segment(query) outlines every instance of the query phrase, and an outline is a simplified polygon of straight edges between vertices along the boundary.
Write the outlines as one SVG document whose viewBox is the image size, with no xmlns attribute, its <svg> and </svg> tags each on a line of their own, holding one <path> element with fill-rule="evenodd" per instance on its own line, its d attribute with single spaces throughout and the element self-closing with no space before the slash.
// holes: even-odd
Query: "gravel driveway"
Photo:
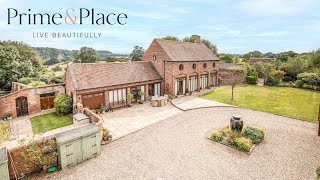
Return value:
<svg viewBox="0 0 320 180">
<path fill-rule="evenodd" d="M 90 160 L 75 167 L 44 176 L 34 177 L 40 179 L 46 178 L 61 179 L 182 179 L 300 179 L 315 179 L 315 169 L 320 163 L 320 142 L 317 136 L 317 124 L 293 119 L 256 111 L 238 108 L 228 107 L 199 109 L 182 112 L 168 119 L 155 124 L 133 134 L 129 135 L 102 147 L 102 153 L 99 157 Z M 206 138 L 207 133 L 213 129 L 220 128 L 228 123 L 230 116 L 234 113 L 238 113 L 243 116 L 246 124 L 257 126 L 264 128 L 266 132 L 266 138 L 261 144 L 257 146 L 251 155 L 246 154 L 220 144 L 209 141 Z"/>
</svg>

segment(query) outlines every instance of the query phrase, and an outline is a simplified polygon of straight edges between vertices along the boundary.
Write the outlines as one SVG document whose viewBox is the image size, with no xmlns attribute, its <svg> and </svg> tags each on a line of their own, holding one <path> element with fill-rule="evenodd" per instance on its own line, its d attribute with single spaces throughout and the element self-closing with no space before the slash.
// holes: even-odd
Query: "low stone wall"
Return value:
<svg viewBox="0 0 320 180">
<path fill-rule="evenodd" d="M 21 155 L 25 152 L 26 152 L 27 148 L 26 146 L 20 146 L 8 150 L 8 167 L 9 171 L 10 179 L 15 179 L 31 173 L 36 172 L 38 171 L 37 167 L 32 165 L 27 165 L 31 163 Z M 44 144 L 45 140 L 55 140 L 54 136 L 50 136 L 37 141 L 42 147 Z M 55 161 L 49 163 L 48 165 L 56 165 L 58 161 L 58 156 L 55 160 Z"/>
</svg>

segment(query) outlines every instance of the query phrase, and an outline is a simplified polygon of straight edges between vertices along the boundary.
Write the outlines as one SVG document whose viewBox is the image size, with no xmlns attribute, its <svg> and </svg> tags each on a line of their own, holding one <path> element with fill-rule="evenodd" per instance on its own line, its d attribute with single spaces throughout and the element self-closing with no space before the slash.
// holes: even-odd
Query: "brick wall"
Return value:
<svg viewBox="0 0 320 180">
<path fill-rule="evenodd" d="M 66 74 L 65 77 L 64 82 L 66 85 L 66 93 L 70 96 L 71 96 L 73 100 L 73 104 L 75 105 L 77 101 L 76 93 L 75 89 L 75 85 L 72 79 L 71 72 L 70 73 L 70 68 L 67 68 Z"/>
<path fill-rule="evenodd" d="M 182 77 L 186 77 L 186 87 L 190 86 L 189 85 L 189 77 L 195 75 L 199 78 L 203 74 L 208 74 L 208 81 L 209 81 L 208 85 L 211 86 L 211 78 L 210 73 L 218 72 L 219 68 L 219 61 L 196 61 L 192 62 L 166 62 L 165 65 L 165 77 L 166 91 L 167 93 L 174 94 L 174 82 L 176 78 Z M 183 70 L 180 70 L 179 67 L 182 63 L 183 67 Z M 195 63 L 196 67 L 194 70 L 192 67 L 193 63 L 194 65 Z M 204 66 L 205 62 L 207 67 L 205 69 Z M 198 83 L 200 83 L 199 79 Z"/>
<path fill-rule="evenodd" d="M 19 97 L 26 97 L 28 102 L 28 115 L 40 112 L 41 110 L 40 98 L 40 94 L 44 93 L 55 92 L 56 95 L 63 94 L 65 93 L 65 89 L 64 84 L 60 84 L 58 85 L 51 85 L 39 87 L 34 87 L 24 88 L 9 94 L 5 96 L 0 97 L 0 120 L 4 117 L 6 113 L 13 113 L 13 117 L 17 117 L 16 108 L 16 99 Z"/>
<path fill-rule="evenodd" d="M 145 54 L 142 59 L 144 61 L 148 61 L 152 62 L 156 69 L 159 73 L 162 78 L 164 78 L 164 61 L 169 61 L 170 59 L 166 53 L 162 48 L 159 43 L 155 40 L 153 40 L 153 41 L 147 50 Z M 156 60 L 153 60 L 153 56 L 155 55 L 156 56 Z"/>
<path fill-rule="evenodd" d="M 11 149 L 8 150 L 8 167 L 9 171 L 10 179 L 15 179 L 15 174 L 16 172 L 17 177 L 21 177 L 22 175 L 26 175 L 37 171 L 38 169 L 34 166 L 27 165 L 25 164 L 30 164 L 30 160 L 29 162 L 26 158 L 22 157 L 22 153 L 26 152 L 26 147 L 24 146 L 21 146 Z M 48 164 L 49 165 L 53 165 L 57 164 L 57 156 L 56 160 Z M 38 141 L 40 144 L 40 145 L 44 145 L 43 144 L 44 139 L 42 139 Z M 55 138 L 52 136 L 48 137 L 45 138 L 51 140 L 52 140 Z"/>
</svg>

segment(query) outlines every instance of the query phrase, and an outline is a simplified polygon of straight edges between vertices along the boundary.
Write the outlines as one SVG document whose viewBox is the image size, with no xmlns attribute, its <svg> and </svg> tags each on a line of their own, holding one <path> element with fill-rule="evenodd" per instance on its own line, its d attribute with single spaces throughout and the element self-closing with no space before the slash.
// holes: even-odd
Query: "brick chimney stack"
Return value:
<svg viewBox="0 0 320 180">
<path fill-rule="evenodd" d="M 201 42 L 201 37 L 198 35 L 192 35 L 190 38 L 192 42 L 199 43 Z"/>
</svg>

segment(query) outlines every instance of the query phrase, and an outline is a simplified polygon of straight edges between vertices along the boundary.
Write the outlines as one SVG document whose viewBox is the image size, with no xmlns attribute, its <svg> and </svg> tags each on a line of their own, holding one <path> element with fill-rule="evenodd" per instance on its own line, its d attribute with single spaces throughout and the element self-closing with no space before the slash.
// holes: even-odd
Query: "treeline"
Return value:
<svg viewBox="0 0 320 180">
<path fill-rule="evenodd" d="M 45 47 L 35 47 L 33 48 L 37 51 L 44 61 L 44 65 L 51 65 L 56 64 L 62 62 L 72 61 L 75 60 L 75 55 L 79 53 L 79 50 L 68 50 L 60 49 Z M 105 50 L 96 50 L 96 52 L 100 60 L 107 61 L 123 61 L 128 55 L 115 54 L 109 51 Z"/>
<path fill-rule="evenodd" d="M 258 78 L 263 78 L 265 85 L 278 86 L 285 86 L 311 89 L 320 90 L 320 49 L 314 51 L 306 53 L 296 53 L 292 51 L 284 52 L 277 54 L 269 53 L 263 54 L 258 51 L 253 51 L 245 54 L 241 58 L 227 54 L 221 55 L 220 58 L 223 61 L 227 62 L 240 63 L 244 66 L 241 67 L 247 77 L 247 82 L 250 84 L 256 84 Z M 261 57 L 275 58 L 276 60 L 268 63 L 264 62 L 257 62 L 251 65 L 246 62 L 252 57 Z"/>
</svg>

